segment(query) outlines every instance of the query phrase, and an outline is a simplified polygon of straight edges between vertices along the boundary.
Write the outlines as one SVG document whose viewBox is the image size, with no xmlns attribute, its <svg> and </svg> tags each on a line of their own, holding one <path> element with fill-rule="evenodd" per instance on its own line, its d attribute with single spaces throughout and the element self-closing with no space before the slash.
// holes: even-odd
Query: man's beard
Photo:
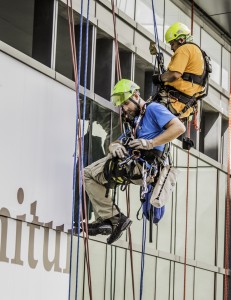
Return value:
<svg viewBox="0 0 231 300">
<path fill-rule="evenodd" d="M 140 110 L 137 106 L 135 109 L 135 110 L 124 112 L 125 115 L 128 120 L 133 121 L 136 116 L 139 116 L 140 112 Z"/>
</svg>

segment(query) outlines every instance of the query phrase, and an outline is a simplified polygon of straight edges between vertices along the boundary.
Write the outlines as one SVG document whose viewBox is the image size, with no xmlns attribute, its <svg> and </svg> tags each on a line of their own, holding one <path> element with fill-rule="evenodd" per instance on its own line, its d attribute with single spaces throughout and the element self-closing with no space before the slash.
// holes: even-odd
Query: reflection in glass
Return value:
<svg viewBox="0 0 231 300">
<path fill-rule="evenodd" d="M 133 19 L 134 19 L 135 0 L 116 0 L 116 6 L 129 16 Z"/>
<path fill-rule="evenodd" d="M 119 137 L 121 133 L 120 124 L 119 115 L 113 112 L 111 113 L 112 119 L 112 127 L 111 136 L 111 140 L 114 141 Z"/>
<path fill-rule="evenodd" d="M 204 51 L 210 56 L 212 65 L 213 71 L 210 76 L 217 84 L 220 84 L 221 76 L 221 45 L 206 32 L 203 29 L 201 35 L 202 39 L 201 46 Z"/>
<path fill-rule="evenodd" d="M 55 70 L 72 80 L 74 80 L 74 76 L 72 59 L 69 29 L 67 10 L 66 6 L 63 3 L 59 2 L 58 11 L 57 37 L 56 50 L 56 63 Z M 83 87 L 84 83 L 85 62 L 86 50 L 86 24 L 85 19 L 83 19 L 82 34 L 81 68 L 80 79 L 80 83 Z M 88 58 L 87 83 L 86 87 L 90 90 L 90 81 L 91 59 L 91 54 L 90 56 L 92 45 L 92 27 L 90 24 L 89 28 L 88 41 Z M 75 28 L 76 50 L 76 56 L 79 61 L 78 53 L 79 51 L 80 35 L 80 15 L 74 11 Z"/>
<path fill-rule="evenodd" d="M 110 110 L 104 108 L 96 103 L 93 103 L 92 116 L 92 130 L 91 141 L 90 141 L 92 149 L 91 153 L 92 155 L 92 162 L 103 157 L 104 155 L 108 153 L 108 149 L 110 141 L 110 129 L 111 125 L 110 114 Z"/>
<path fill-rule="evenodd" d="M 188 28 L 191 28 L 191 19 L 182 11 L 174 4 L 169 0 L 166 0 L 165 3 L 165 24 L 164 33 L 169 27 L 169 26 L 176 22 L 181 22 L 188 26 Z"/>
<path fill-rule="evenodd" d="M 136 13 L 135 20 L 139 23 L 145 28 L 153 34 L 154 34 L 154 25 L 153 18 L 152 3 L 151 1 L 143 0 L 137 0 L 136 5 Z M 163 27 L 164 5 L 164 1 L 154 1 L 154 5 L 156 20 L 158 34 L 158 38 L 162 41 L 163 41 Z"/>
<path fill-rule="evenodd" d="M 222 48 L 222 86 L 225 90 L 229 91 L 230 89 L 230 56 L 231 54 L 224 48 Z"/>
</svg>

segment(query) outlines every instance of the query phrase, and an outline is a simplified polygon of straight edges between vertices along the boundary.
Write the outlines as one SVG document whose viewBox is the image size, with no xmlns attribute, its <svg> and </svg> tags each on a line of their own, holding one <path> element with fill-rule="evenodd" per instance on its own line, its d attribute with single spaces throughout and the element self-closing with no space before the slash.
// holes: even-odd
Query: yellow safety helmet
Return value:
<svg viewBox="0 0 231 300">
<path fill-rule="evenodd" d="M 179 22 L 175 22 L 177 23 L 172 24 L 168 29 L 165 34 L 165 39 L 167 44 L 168 43 L 174 40 L 183 35 L 186 35 L 184 36 L 190 35 L 190 31 L 188 27 L 184 24 Z"/>
<path fill-rule="evenodd" d="M 137 84 L 130 80 L 126 79 L 121 79 L 123 80 L 118 81 L 114 88 L 113 88 L 111 97 L 112 101 L 115 106 L 119 106 L 127 100 L 133 95 L 135 91 L 140 89 L 140 88 Z"/>
</svg>

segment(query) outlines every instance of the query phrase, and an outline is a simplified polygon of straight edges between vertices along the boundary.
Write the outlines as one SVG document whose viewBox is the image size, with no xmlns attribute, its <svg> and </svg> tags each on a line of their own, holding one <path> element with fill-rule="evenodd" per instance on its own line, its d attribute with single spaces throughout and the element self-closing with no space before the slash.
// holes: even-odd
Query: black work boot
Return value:
<svg viewBox="0 0 231 300">
<path fill-rule="evenodd" d="M 95 222 L 91 223 L 88 224 L 88 235 L 91 236 L 95 236 L 99 234 L 104 235 L 108 235 L 112 233 L 112 222 L 111 224 L 110 220 L 103 220 L 99 218 Z M 85 229 L 83 230 L 87 231 Z M 83 226 L 85 227 L 85 225 Z"/>
<path fill-rule="evenodd" d="M 124 230 L 125 230 L 130 227 L 131 223 L 132 225 L 132 220 L 127 217 L 122 213 L 119 214 L 111 218 L 110 219 L 110 220 L 113 225 L 113 230 L 111 234 L 107 239 L 107 243 L 110 244 L 111 244 L 117 240 L 122 236 Z"/>
</svg>

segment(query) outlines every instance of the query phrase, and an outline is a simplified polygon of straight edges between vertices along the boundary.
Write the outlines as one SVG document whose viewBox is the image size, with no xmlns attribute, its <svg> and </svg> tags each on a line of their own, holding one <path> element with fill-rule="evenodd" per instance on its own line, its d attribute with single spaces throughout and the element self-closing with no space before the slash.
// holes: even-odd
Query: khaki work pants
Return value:
<svg viewBox="0 0 231 300">
<path fill-rule="evenodd" d="M 85 185 L 85 189 L 87 193 L 92 204 L 96 221 L 99 217 L 103 219 L 108 219 L 118 214 L 117 210 L 113 204 L 111 196 L 109 192 L 108 198 L 105 197 L 106 189 L 104 185 L 108 182 L 107 181 L 104 176 L 104 171 L 103 173 L 105 163 L 108 159 L 112 158 L 112 154 L 108 154 L 107 156 L 99 160 L 88 166 L 84 169 Z M 137 164 L 134 170 L 134 175 L 140 175 L 141 173 L 142 167 Z M 141 185 L 143 180 L 134 180 L 133 183 Z"/>
</svg>

